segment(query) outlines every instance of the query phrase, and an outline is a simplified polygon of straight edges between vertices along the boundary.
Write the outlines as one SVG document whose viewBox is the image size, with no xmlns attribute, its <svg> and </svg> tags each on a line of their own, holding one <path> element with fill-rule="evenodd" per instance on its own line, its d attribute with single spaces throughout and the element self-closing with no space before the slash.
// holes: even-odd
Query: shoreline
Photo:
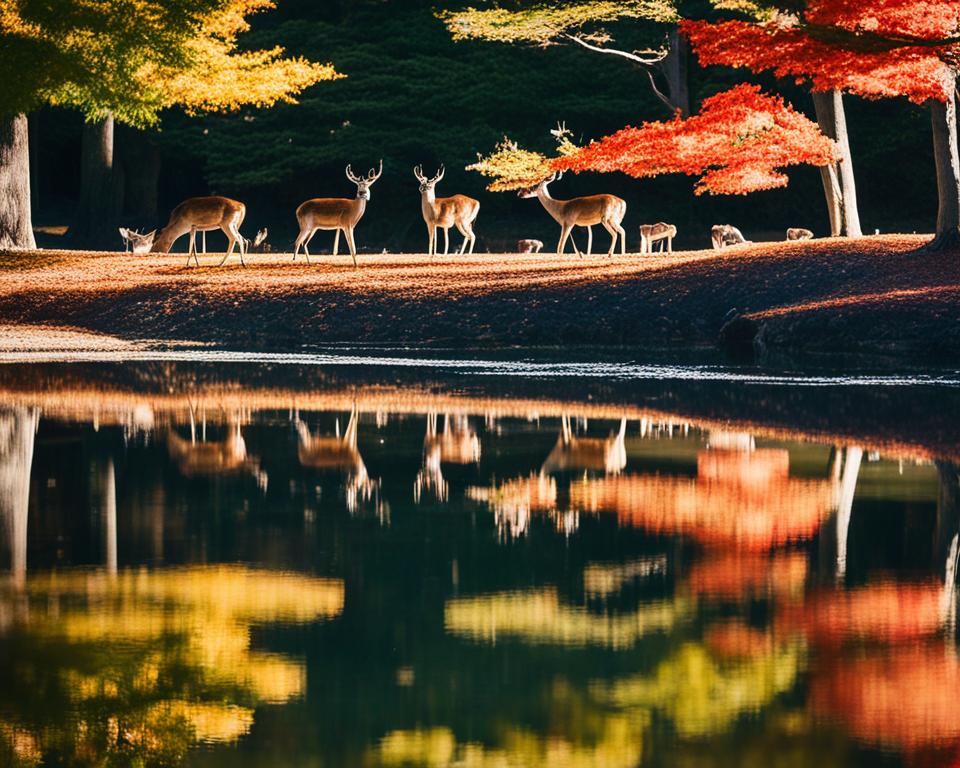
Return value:
<svg viewBox="0 0 960 768">
<path fill-rule="evenodd" d="M 490 350 L 523 349 L 625 349 L 670 352 L 728 349 L 741 353 L 862 354 L 893 358 L 900 362 L 944 362 L 960 352 L 960 254 L 918 254 L 927 237 L 890 235 L 857 239 L 825 239 L 794 243 L 763 243 L 712 251 L 581 259 L 544 254 L 429 257 L 422 255 L 360 255 L 360 268 L 354 269 L 348 258 L 324 255 L 293 263 L 289 254 L 253 255 L 246 266 L 186 268 L 182 257 L 63 251 L 0 252 L 0 324 L 21 349 L 50 349 L 52 344 L 118 347 L 147 344 L 216 345 L 248 350 L 294 351 L 309 346 L 361 345 Z M 211 253 L 201 265 L 220 260 Z"/>
</svg>

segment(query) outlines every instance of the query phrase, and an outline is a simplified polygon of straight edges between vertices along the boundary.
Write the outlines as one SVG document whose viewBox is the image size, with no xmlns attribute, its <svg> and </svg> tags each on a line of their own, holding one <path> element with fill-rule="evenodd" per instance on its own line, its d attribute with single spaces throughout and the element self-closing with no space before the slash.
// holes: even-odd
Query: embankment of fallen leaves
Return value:
<svg viewBox="0 0 960 768">
<path fill-rule="evenodd" d="M 0 253 L 0 323 L 27 323 L 113 334 L 121 338 L 205 341 L 246 348 L 290 349 L 305 344 L 347 343 L 397 343 L 427 346 L 625 346 L 641 348 L 671 348 L 715 345 L 724 323 L 738 314 L 756 322 L 759 342 L 772 349 L 885 353 L 922 359 L 960 353 L 960 254 L 923 254 L 917 250 L 928 238 L 921 236 L 879 236 L 854 240 L 834 239 L 739 246 L 720 252 L 700 251 L 648 256 L 579 259 L 573 256 L 499 254 L 429 259 L 422 255 L 361 255 L 358 270 L 345 258 L 319 257 L 310 266 L 281 254 L 252 256 L 244 269 L 237 262 L 217 269 L 218 256 L 209 255 L 201 268 L 185 268 L 183 258 L 55 251 Z"/>
</svg>

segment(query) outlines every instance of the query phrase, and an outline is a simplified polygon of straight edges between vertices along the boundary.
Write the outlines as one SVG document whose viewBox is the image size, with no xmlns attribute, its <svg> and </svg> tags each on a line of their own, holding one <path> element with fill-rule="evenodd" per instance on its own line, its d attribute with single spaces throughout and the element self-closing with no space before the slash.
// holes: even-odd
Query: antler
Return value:
<svg viewBox="0 0 960 768">
<path fill-rule="evenodd" d="M 413 172 L 416 178 L 421 184 L 426 182 L 426 178 L 423 173 L 421 164 L 413 168 Z"/>
<path fill-rule="evenodd" d="M 370 169 L 367 177 L 367 181 L 371 184 L 380 178 L 383 172 L 383 162 L 381 158 L 379 165 L 379 171 L 375 171 L 375 169 Z"/>
<path fill-rule="evenodd" d="M 435 184 L 442 180 L 445 174 L 445 169 L 444 165 L 441 165 L 439 170 L 437 174 L 431 181 Z"/>
<path fill-rule="evenodd" d="M 352 183 L 357 184 L 361 183 L 361 179 L 356 176 L 352 171 L 350 163 L 346 167 L 346 176 Z"/>
</svg>

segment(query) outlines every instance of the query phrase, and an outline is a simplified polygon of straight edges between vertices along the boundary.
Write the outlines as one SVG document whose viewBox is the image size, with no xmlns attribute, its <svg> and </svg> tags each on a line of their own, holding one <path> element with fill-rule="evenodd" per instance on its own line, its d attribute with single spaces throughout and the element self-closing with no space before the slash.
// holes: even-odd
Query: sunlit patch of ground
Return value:
<svg viewBox="0 0 960 768">
<path fill-rule="evenodd" d="M 721 251 L 695 251 L 627 257 L 488 254 L 431 258 L 422 254 L 361 254 L 356 269 L 348 256 L 313 256 L 311 265 L 288 254 L 250 255 L 244 269 L 236 256 L 220 268 L 221 253 L 201 256 L 201 267 L 186 268 L 186 257 L 57 251 L 0 254 L 0 322 L 66 325 L 132 338 L 173 338 L 285 347 L 306 343 L 349 342 L 486 345 L 547 345 L 577 343 L 660 347 L 714 343 L 722 324 L 735 313 L 754 317 L 769 326 L 768 341 L 789 346 L 896 348 L 960 343 L 947 326 L 960 327 L 960 254 L 918 254 L 929 236 L 893 236 L 752 244 Z"/>
</svg>

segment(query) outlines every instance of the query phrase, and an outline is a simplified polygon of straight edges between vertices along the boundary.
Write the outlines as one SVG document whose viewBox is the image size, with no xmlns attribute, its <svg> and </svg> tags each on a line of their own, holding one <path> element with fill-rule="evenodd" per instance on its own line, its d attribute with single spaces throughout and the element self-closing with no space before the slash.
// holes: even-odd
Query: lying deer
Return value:
<svg viewBox="0 0 960 768">
<path fill-rule="evenodd" d="M 221 229 L 229 239 L 227 251 L 218 266 L 222 266 L 232 254 L 235 246 L 239 249 L 241 262 L 244 266 L 245 240 L 238 230 L 245 217 L 246 208 L 243 203 L 221 196 L 189 198 L 173 209 L 168 224 L 156 236 L 149 251 L 156 253 L 169 253 L 174 242 L 188 232 L 190 236 L 187 265 L 188 267 L 192 258 L 199 267 L 195 239 L 196 233 Z"/>
<path fill-rule="evenodd" d="M 677 234 L 677 226 L 662 222 L 650 225 L 643 225 L 640 227 L 641 245 L 641 254 L 648 253 L 653 253 L 653 245 L 659 242 L 659 251 L 663 253 L 664 242 L 666 242 L 667 252 L 672 254 L 672 245 L 673 239 Z"/>
<path fill-rule="evenodd" d="M 348 179 L 356 186 L 357 190 L 355 199 L 339 198 L 317 198 L 306 201 L 297 208 L 296 215 L 301 229 L 295 243 L 293 258 L 294 262 L 302 246 L 309 265 L 310 261 L 308 244 L 317 230 L 336 231 L 333 247 L 333 256 L 337 256 L 340 233 L 343 232 L 355 267 L 357 266 L 356 249 L 354 238 L 354 229 L 364 214 L 367 202 L 371 199 L 370 189 L 383 173 L 383 163 L 381 159 L 379 170 L 371 169 L 365 177 L 359 177 L 353 174 L 351 166 L 347 165 L 345 172 Z"/>
<path fill-rule="evenodd" d="M 803 228 L 789 228 L 786 232 L 786 239 L 789 241 L 796 241 L 813 239 L 814 234 L 811 230 Z"/>
<path fill-rule="evenodd" d="M 444 255 L 448 255 L 449 245 L 449 228 L 454 225 L 465 238 L 459 252 L 459 256 L 465 252 L 469 242 L 469 253 L 473 255 L 476 238 L 473 229 L 473 223 L 478 216 L 480 203 L 474 199 L 460 194 L 445 198 L 436 198 L 435 187 L 444 178 L 445 172 L 443 165 L 435 176 L 429 179 L 423 173 L 421 166 L 416 166 L 413 171 L 420 184 L 422 214 L 428 230 L 428 255 L 435 255 L 437 248 L 437 229 L 443 229 L 445 245 Z"/>
<path fill-rule="evenodd" d="M 538 198 L 546 210 L 561 225 L 561 234 L 556 255 L 562 255 L 574 226 L 583 226 L 588 228 L 596 224 L 602 224 L 613 237 L 608 257 L 613 257 L 619 235 L 622 255 L 626 254 L 626 234 L 621 224 L 626 212 L 626 202 L 620 198 L 612 195 L 604 194 L 575 198 L 568 200 L 557 200 L 551 197 L 547 186 L 554 181 L 562 178 L 562 173 L 555 173 L 534 187 L 520 192 L 520 198 Z M 574 240 L 573 247 L 576 254 L 583 257 Z"/>
<path fill-rule="evenodd" d="M 725 247 L 738 244 L 743 244 L 747 242 L 740 230 L 730 225 L 716 225 L 712 227 L 712 245 L 715 250 L 719 250 Z"/>
<path fill-rule="evenodd" d="M 251 241 L 246 241 L 247 251 L 249 253 L 272 253 L 272 247 L 266 241 L 268 234 L 268 228 L 263 228 L 257 232 L 255 238 Z"/>
<path fill-rule="evenodd" d="M 518 240 L 517 247 L 517 252 L 521 254 L 540 253 L 544 246 L 543 241 L 529 239 Z"/>
</svg>

